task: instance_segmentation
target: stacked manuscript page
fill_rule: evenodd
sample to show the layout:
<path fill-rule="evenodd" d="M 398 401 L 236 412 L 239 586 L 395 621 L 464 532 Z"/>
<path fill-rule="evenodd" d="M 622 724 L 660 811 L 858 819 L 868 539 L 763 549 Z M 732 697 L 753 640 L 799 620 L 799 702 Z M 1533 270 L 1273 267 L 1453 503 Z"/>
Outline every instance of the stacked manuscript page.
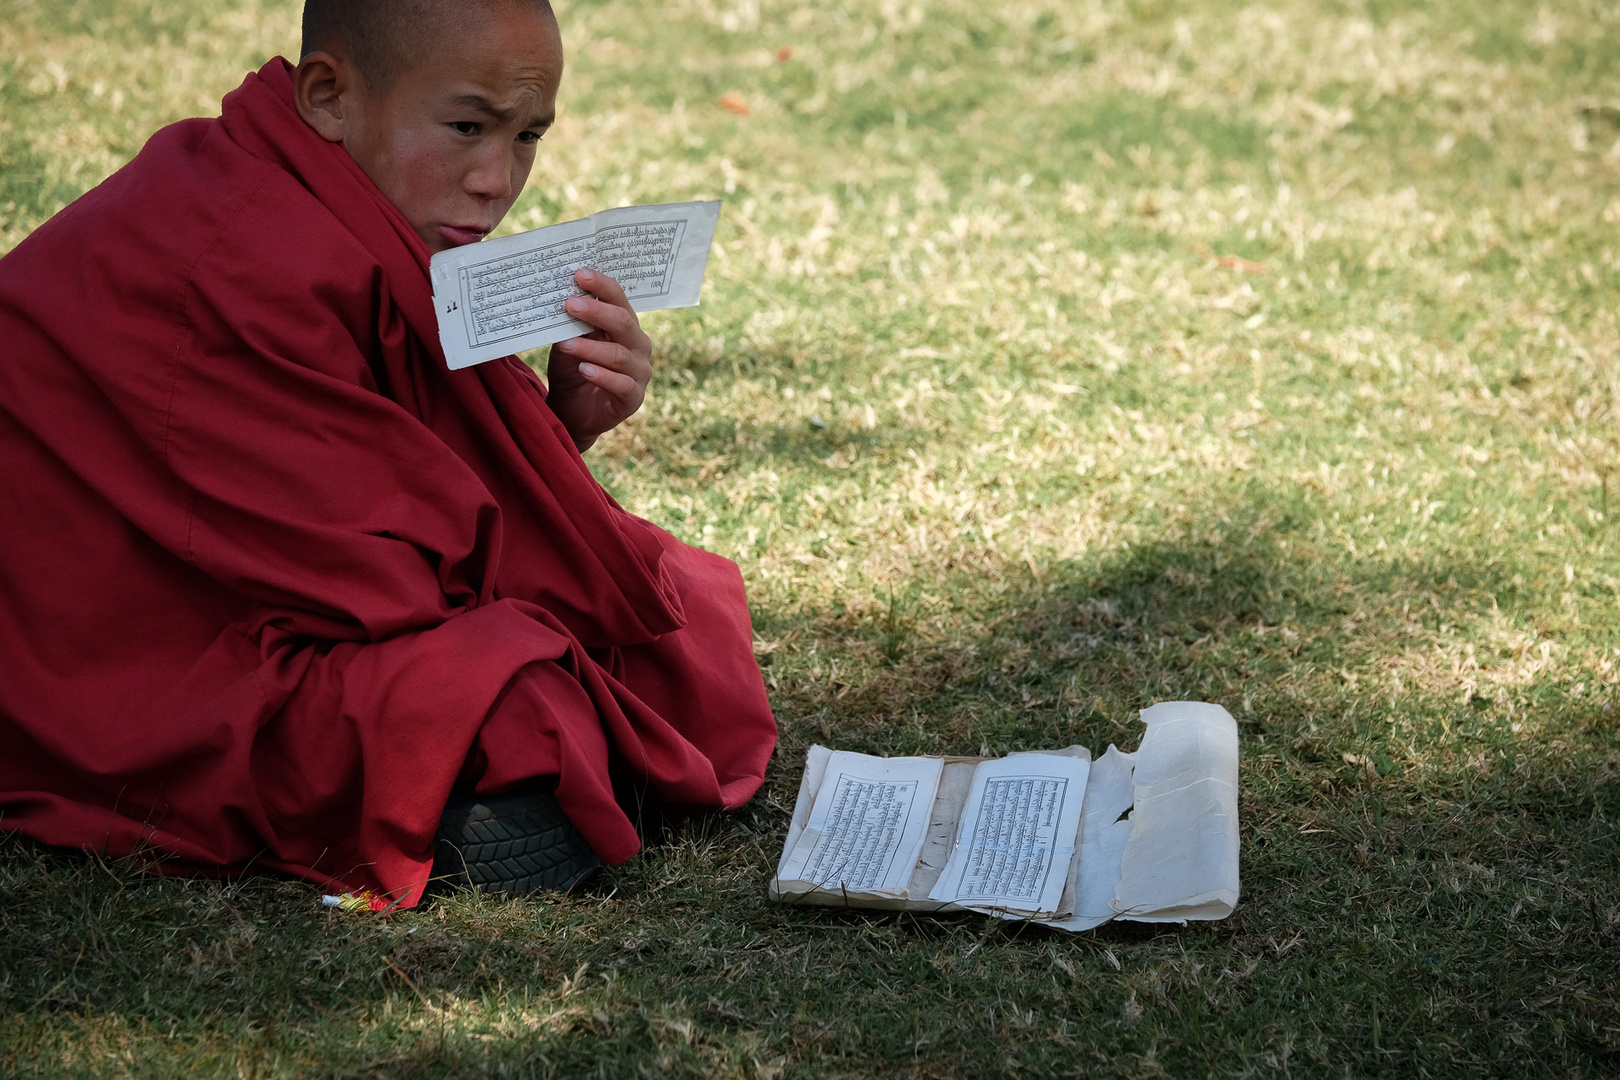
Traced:
<path fill-rule="evenodd" d="M 975 910 L 1079 932 L 1116 918 L 1155 923 L 1218 919 L 1232 913 L 1239 896 L 1237 796 L 1238 750 L 1236 722 L 1220 705 L 1169 701 L 1142 711 L 1145 733 L 1135 754 L 1112 748 L 1095 762 L 1086 748 L 1014 754 L 1002 759 L 915 757 L 885 759 L 812 746 L 770 898 L 782 902 L 922 911 Z"/>

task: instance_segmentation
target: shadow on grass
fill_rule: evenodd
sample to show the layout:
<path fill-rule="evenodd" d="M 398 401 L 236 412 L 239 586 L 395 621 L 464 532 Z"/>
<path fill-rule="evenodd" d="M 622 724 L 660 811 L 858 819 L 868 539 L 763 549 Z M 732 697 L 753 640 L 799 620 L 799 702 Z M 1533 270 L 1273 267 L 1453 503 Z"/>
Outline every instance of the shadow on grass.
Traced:
<path fill-rule="evenodd" d="M 1557 1047 L 1564 1068 L 1589 1069 L 1620 1051 L 1614 990 L 1620 986 L 1620 915 L 1611 884 L 1620 877 L 1620 741 L 1608 685 L 1575 664 L 1547 672 L 1508 639 L 1534 608 L 1489 555 L 1472 564 L 1330 559 L 1311 540 L 1307 519 L 1276 499 L 1203 515 L 1218 525 L 1046 568 L 988 563 L 962 572 L 948 592 L 967 598 L 947 612 L 926 610 L 915 589 L 855 610 L 822 613 L 766 633 L 815 642 L 814 654 L 862 658 L 838 669 L 786 659 L 775 662 L 786 738 L 774 775 L 773 798 L 790 804 L 804 747 L 812 741 L 876 753 L 991 753 L 1068 745 L 1138 744 L 1135 710 L 1162 699 L 1219 701 L 1237 716 L 1241 729 L 1244 903 L 1232 920 L 1179 932 L 1112 926 L 1089 937 L 1090 949 L 1192 954 L 1232 972 L 1249 963 L 1250 988 L 1211 1008 L 1225 1030 L 1275 1034 L 1281 1019 L 1269 1010 L 1296 994 L 1299 1017 L 1332 1012 L 1329 1060 L 1376 1069 L 1394 1051 L 1407 1068 L 1522 1059 L 1521 1046 Z M 866 926 L 871 916 L 798 910 L 782 919 L 803 927 Z M 1199 1004 L 1151 978 L 1133 987 L 1171 1009 Z"/>
<path fill-rule="evenodd" d="M 0 844 L 0 1072 L 17 1075 L 328 1074 L 351 1076 L 721 1074 L 977 1075 L 1062 1072 L 1106 1060 L 1126 1075 L 1200 1074 L 1293 1059 L 1316 1070 L 1471 1076 L 1485 1070 L 1601 1075 L 1620 1052 L 1616 820 L 1620 811 L 1620 741 L 1603 694 L 1574 695 L 1567 676 L 1480 684 L 1465 698 L 1459 674 L 1420 662 L 1457 635 L 1483 650 L 1497 631 L 1504 583 L 1489 561 L 1445 567 L 1329 560 L 1311 540 L 1305 519 L 1274 501 L 1205 516 L 1219 525 L 1043 568 L 992 561 L 950 569 L 949 607 L 929 607 L 921 589 L 898 589 L 893 599 L 762 628 L 795 641 L 772 655 L 785 742 L 762 796 L 740 813 L 681 824 L 585 894 L 520 902 L 460 895 L 389 920 L 320 912 L 308 886 L 262 878 L 238 882 L 166 881 L 11 839 Z M 1243 751 L 1244 904 L 1230 920 L 1180 929 L 1115 926 L 1078 938 L 997 921 L 772 907 L 762 902 L 808 741 L 889 754 L 1136 743 L 1135 709 L 1171 697 L 1221 701 L 1239 718 Z"/>

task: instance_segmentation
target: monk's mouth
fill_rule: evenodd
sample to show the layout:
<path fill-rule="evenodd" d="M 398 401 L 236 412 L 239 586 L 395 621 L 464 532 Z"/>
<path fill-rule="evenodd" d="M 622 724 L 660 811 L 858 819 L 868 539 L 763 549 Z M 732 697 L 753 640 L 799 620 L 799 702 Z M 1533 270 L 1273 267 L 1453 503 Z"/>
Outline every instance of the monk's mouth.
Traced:
<path fill-rule="evenodd" d="M 482 240 L 489 230 L 485 228 L 442 225 L 438 228 L 440 233 L 455 246 L 462 246 Z"/>

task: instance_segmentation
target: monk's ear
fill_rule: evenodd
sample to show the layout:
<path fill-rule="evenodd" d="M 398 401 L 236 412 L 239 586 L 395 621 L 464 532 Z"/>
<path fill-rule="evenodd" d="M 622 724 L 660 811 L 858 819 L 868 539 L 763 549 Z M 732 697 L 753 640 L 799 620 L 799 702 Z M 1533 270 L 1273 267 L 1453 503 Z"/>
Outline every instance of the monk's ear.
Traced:
<path fill-rule="evenodd" d="M 345 137 L 347 113 L 353 108 L 355 92 L 358 88 L 356 75 L 348 59 L 323 51 L 315 51 L 303 57 L 294 72 L 295 105 L 302 118 L 323 138 L 329 142 L 342 143 Z"/>

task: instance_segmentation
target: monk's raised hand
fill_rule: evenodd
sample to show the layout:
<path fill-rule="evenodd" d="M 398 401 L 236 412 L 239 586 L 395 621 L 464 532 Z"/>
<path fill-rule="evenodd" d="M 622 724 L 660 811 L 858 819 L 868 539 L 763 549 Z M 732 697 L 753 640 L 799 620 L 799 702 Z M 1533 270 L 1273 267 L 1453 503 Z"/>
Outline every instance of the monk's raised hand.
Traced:
<path fill-rule="evenodd" d="M 561 419 L 580 451 L 588 449 L 602 433 L 612 429 L 640 408 L 651 376 L 651 345 L 621 287 L 613 278 L 592 270 L 581 270 L 575 274 L 575 280 L 590 296 L 570 298 L 566 306 L 568 314 L 597 328 L 590 334 L 554 344 L 548 359 L 548 401 L 554 413 Z"/>

